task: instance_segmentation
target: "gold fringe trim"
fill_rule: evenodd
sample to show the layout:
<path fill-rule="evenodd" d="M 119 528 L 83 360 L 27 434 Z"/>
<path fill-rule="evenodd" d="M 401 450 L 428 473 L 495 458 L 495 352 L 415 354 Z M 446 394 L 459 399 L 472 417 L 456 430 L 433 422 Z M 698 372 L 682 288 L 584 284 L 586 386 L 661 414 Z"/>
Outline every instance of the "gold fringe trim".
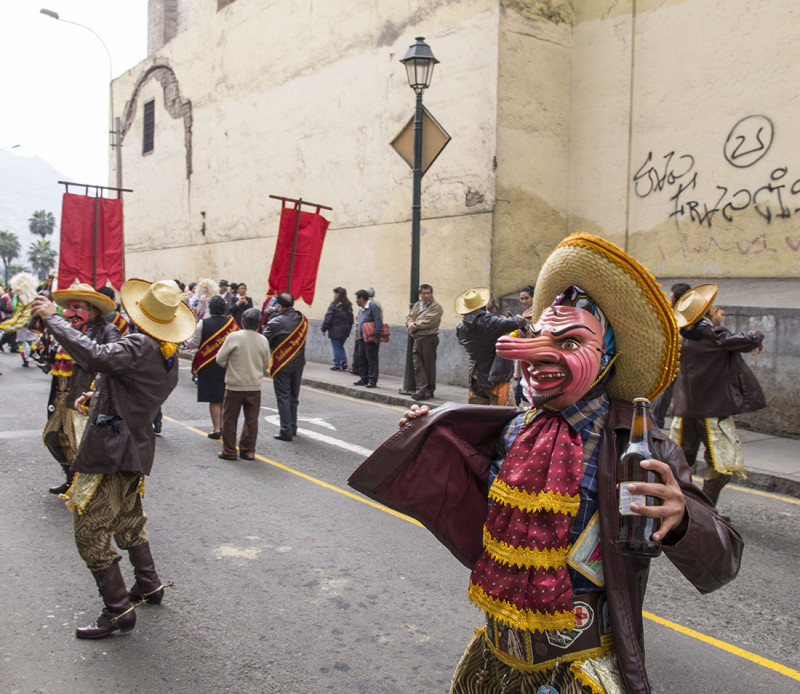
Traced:
<path fill-rule="evenodd" d="M 496 619 L 503 622 L 516 629 L 524 629 L 530 631 L 547 631 L 569 629 L 573 629 L 575 625 L 574 610 L 551 613 L 543 613 L 537 610 L 521 610 L 507 601 L 495 599 L 489 595 L 479 585 L 471 584 L 468 591 L 470 601 Z"/>
<path fill-rule="evenodd" d="M 530 549 L 523 547 L 515 547 L 493 537 L 485 526 L 483 532 L 483 547 L 495 561 L 509 565 L 516 565 L 522 568 L 549 569 L 566 568 L 567 564 L 566 559 L 571 546 L 564 548 L 556 548 L 544 550 Z"/>
<path fill-rule="evenodd" d="M 573 661 L 570 665 L 570 671 L 575 679 L 582 685 L 590 688 L 593 694 L 606 694 L 606 690 L 583 670 L 580 662 Z M 605 656 L 611 653 L 597 653 L 589 656 L 586 659 Z M 603 648 L 592 649 L 598 651 L 603 651 Z M 611 652 L 614 652 L 612 647 Z"/>
<path fill-rule="evenodd" d="M 529 512 L 548 511 L 565 514 L 571 516 L 576 516 L 580 505 L 580 495 L 572 496 L 555 492 L 530 493 L 507 484 L 501 480 L 495 479 L 488 496 L 499 503 Z"/>
<path fill-rule="evenodd" d="M 71 511 L 77 511 L 78 515 L 82 515 L 85 509 L 93 498 L 103 479 L 103 474 L 76 473 L 73 478 L 72 484 L 65 494 L 58 495 L 60 498 L 65 500 L 67 508 Z"/>

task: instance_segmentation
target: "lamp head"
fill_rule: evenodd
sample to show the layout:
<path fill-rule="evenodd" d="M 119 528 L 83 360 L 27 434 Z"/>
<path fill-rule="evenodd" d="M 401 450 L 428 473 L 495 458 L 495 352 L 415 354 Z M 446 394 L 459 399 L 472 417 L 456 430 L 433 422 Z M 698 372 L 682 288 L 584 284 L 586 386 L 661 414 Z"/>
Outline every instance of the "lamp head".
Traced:
<path fill-rule="evenodd" d="M 424 37 L 416 37 L 416 43 L 410 46 L 404 58 L 399 61 L 406 66 L 408 84 L 418 95 L 430 86 L 434 67 L 439 62 L 434 56 L 430 48 L 424 41 Z"/>

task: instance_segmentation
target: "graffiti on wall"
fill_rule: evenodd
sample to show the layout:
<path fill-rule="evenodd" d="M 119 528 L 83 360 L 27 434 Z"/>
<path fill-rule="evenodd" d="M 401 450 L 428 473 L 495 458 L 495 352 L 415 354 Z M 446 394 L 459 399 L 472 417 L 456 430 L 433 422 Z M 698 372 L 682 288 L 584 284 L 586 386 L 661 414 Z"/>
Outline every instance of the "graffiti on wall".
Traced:
<path fill-rule="evenodd" d="M 632 181 L 634 192 L 641 200 L 659 194 L 666 195 L 671 203 L 670 219 L 683 220 L 710 229 L 723 220 L 731 223 L 738 213 L 751 209 L 768 224 L 800 215 L 800 174 L 790 172 L 789 166 L 778 166 L 760 177 L 749 187 L 733 187 L 716 183 L 716 194 L 710 199 L 700 199 L 697 188 L 700 177 L 695 157 L 691 154 L 672 151 L 658 157 L 651 150 L 635 172 Z M 768 116 L 752 115 L 739 120 L 729 132 L 723 147 L 723 155 L 728 164 L 739 169 L 749 168 L 763 159 L 773 146 L 774 126 Z M 705 237 L 695 252 L 706 252 L 715 246 L 722 251 L 732 250 L 734 245 L 741 254 L 778 252 L 768 242 L 764 233 L 746 243 L 726 244 L 724 248 L 713 236 Z M 793 252 L 800 250 L 800 240 L 786 235 L 785 244 Z"/>

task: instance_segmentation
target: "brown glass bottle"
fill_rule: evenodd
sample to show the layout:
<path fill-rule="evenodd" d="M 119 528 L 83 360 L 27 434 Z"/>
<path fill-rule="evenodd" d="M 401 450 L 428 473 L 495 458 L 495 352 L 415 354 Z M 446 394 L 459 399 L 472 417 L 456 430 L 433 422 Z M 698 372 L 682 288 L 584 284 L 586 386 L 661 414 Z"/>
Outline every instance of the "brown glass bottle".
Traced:
<path fill-rule="evenodd" d="M 640 461 L 652 458 L 652 438 L 650 430 L 650 404 L 647 398 L 636 398 L 634 402 L 634 410 L 629 444 L 621 456 L 618 471 L 619 495 L 619 530 L 617 538 L 617 546 L 622 553 L 643 556 L 658 556 L 661 551 L 661 542 L 652 540 L 652 534 L 658 530 L 660 519 L 646 517 L 630 511 L 630 504 L 634 502 L 648 506 L 660 505 L 661 500 L 655 497 L 629 493 L 627 487 L 628 483 L 658 483 L 660 480 L 654 472 L 641 468 Z"/>
<path fill-rule="evenodd" d="M 28 329 L 32 331 L 32 332 L 41 333 L 45 330 L 45 324 L 42 318 L 35 316 L 30 319 L 28 325 Z M 53 276 L 51 273 L 46 279 L 43 287 L 39 290 L 38 294 L 52 300 L 52 290 Z"/>

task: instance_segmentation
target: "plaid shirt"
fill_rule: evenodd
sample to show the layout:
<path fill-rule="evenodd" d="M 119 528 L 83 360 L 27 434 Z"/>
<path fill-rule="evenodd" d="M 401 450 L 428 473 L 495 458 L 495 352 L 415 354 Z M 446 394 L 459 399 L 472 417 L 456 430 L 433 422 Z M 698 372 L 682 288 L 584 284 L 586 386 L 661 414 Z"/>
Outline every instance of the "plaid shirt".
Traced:
<path fill-rule="evenodd" d="M 598 509 L 598 496 L 597 463 L 603 428 L 607 419 L 610 402 L 606 394 L 602 394 L 591 401 L 581 400 L 558 412 L 581 437 L 584 453 L 584 468 L 580 486 L 580 504 L 578 513 L 572 522 L 571 537 L 573 545 Z M 523 426 L 530 424 L 543 410 L 528 410 L 516 416 L 504 428 L 497 445 L 497 456 L 492 462 L 489 482 L 491 486 L 502 465 L 504 458 Z M 569 572 L 574 594 L 580 594 L 599 590 L 598 586 L 582 575 L 570 568 Z"/>

